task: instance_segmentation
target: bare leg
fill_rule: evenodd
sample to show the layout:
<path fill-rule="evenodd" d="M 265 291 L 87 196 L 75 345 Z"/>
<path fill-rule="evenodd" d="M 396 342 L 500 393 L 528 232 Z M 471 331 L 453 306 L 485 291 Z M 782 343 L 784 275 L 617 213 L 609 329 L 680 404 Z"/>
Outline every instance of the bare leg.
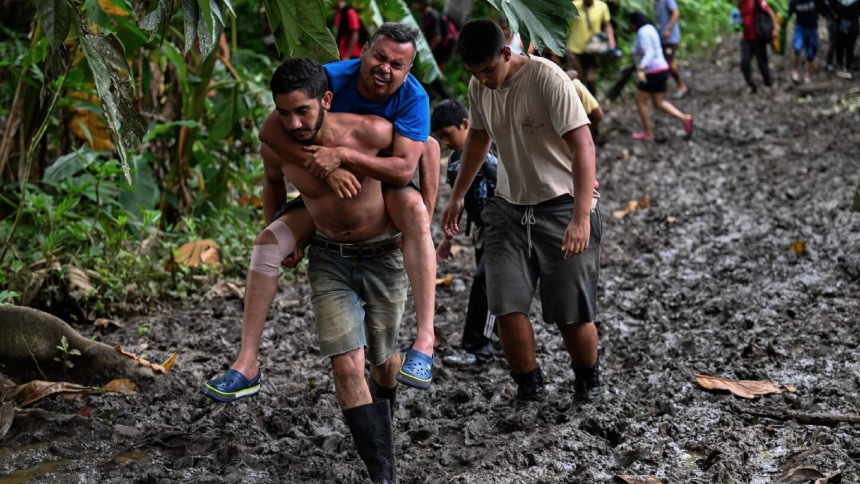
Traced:
<path fill-rule="evenodd" d="M 794 60 L 792 74 L 792 80 L 798 80 L 799 75 L 798 70 L 799 72 L 800 58 L 800 53 L 796 53 L 794 57 Z"/>
<path fill-rule="evenodd" d="M 810 61 L 806 61 L 806 70 L 805 77 L 809 79 L 811 79 L 813 68 L 813 61 L 809 60 Z"/>
<path fill-rule="evenodd" d="M 513 374 L 521 374 L 529 372 L 537 367 L 534 335 L 532 326 L 526 314 L 518 312 L 497 317 L 497 328 L 504 355 Z"/>
<path fill-rule="evenodd" d="M 562 333 L 565 347 L 571 357 L 573 364 L 578 367 L 589 367 L 594 366 L 597 361 L 598 353 L 598 336 L 596 328 L 592 321 L 588 323 L 575 323 L 561 324 L 557 325 Z"/>
<path fill-rule="evenodd" d="M 435 341 L 434 327 L 436 262 L 434 246 L 430 231 L 430 218 L 420 193 L 412 188 L 386 189 L 384 193 L 386 209 L 395 226 L 403 233 L 402 243 L 404 266 L 412 288 L 417 320 L 417 336 L 412 348 L 427 355 L 432 355 Z"/>
<path fill-rule="evenodd" d="M 268 312 L 277 291 L 278 276 L 268 276 L 249 270 L 247 276 L 240 353 L 231 368 L 240 372 L 248 379 L 253 379 L 259 373 L 258 358 L 259 349 Z M 287 225 L 295 236 L 297 247 L 304 247 L 314 231 L 314 225 L 306 209 L 300 208 L 290 211 L 279 219 Z M 277 240 L 271 231 L 264 229 L 255 240 L 255 245 L 264 245 L 277 244 Z"/>
<path fill-rule="evenodd" d="M 438 142 L 432 137 L 425 142 L 424 150 L 419 161 L 419 175 L 420 179 L 421 197 L 432 222 L 438 191 L 440 172 L 440 148 Z"/>
<path fill-rule="evenodd" d="M 401 364 L 401 358 L 399 353 L 396 353 L 381 365 L 371 365 L 370 372 L 372 377 L 381 387 L 388 388 L 392 388 L 397 384 L 396 380 L 396 376 Z"/>
<path fill-rule="evenodd" d="M 685 114 L 680 111 L 670 103 L 664 100 L 662 93 L 653 93 L 651 96 L 652 102 L 655 108 L 665 112 L 676 118 L 682 123 L 687 123 L 692 117 L 691 115 Z M 637 101 L 638 103 L 638 96 Z"/>
<path fill-rule="evenodd" d="M 643 123 L 645 136 L 646 135 L 651 138 L 654 136 L 650 119 L 650 114 L 647 105 L 647 100 L 649 96 L 649 93 L 639 90 L 637 90 L 636 97 L 636 102 L 637 108 Z"/>
<path fill-rule="evenodd" d="M 342 410 L 346 410 L 373 402 L 365 379 L 364 372 L 365 353 L 362 347 L 333 357 L 331 361 L 337 398 Z"/>
<path fill-rule="evenodd" d="M 670 64 L 670 75 L 676 80 L 677 86 L 678 91 L 685 91 L 688 89 L 681 78 L 676 62 L 673 57 L 673 59 Z"/>

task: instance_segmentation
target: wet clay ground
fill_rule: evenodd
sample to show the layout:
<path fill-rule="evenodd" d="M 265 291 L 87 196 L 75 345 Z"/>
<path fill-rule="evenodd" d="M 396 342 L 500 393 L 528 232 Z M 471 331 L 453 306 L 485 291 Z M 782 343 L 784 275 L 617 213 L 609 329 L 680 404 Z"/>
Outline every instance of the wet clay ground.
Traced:
<path fill-rule="evenodd" d="M 629 139 L 641 127 L 633 104 L 606 105 L 609 143 L 598 150 L 597 172 L 601 185 L 603 223 L 599 323 L 603 386 L 600 400 L 580 407 L 571 401 L 573 375 L 555 327 L 541 323 L 538 303 L 533 310 L 539 360 L 547 379 L 549 396 L 536 412 L 510 418 L 514 388 L 502 357 L 484 367 L 460 369 L 437 364 L 434 382 L 427 393 L 402 388 L 396 413 L 396 449 L 401 483 L 610 482 L 615 474 L 653 476 L 670 483 L 725 482 L 776 483 L 784 467 L 807 466 L 829 475 L 841 470 L 844 482 L 860 482 L 860 426 L 844 424 L 820 427 L 744 414 L 741 410 L 860 414 L 860 215 L 847 212 L 860 170 L 860 110 L 848 111 L 833 95 L 853 86 L 846 80 L 805 98 L 788 85 L 787 58 L 775 59 L 778 93 L 745 94 L 732 40 L 686 70 L 694 94 L 676 105 L 695 114 L 695 139 L 683 142 L 680 125 L 661 113 L 654 115 L 660 143 L 648 144 Z M 181 351 L 177 364 L 158 384 L 140 385 L 138 395 L 95 395 L 81 402 L 44 400 L 18 413 L 0 451 L 0 484 L 35 477 L 35 482 L 362 482 L 366 475 L 337 405 L 328 362 L 317 353 L 306 280 L 282 286 L 268 322 L 262 351 L 263 391 L 259 396 L 224 406 L 199 395 L 200 383 L 227 368 L 238 350 L 242 309 L 239 299 L 221 299 L 167 313 L 125 319 L 123 328 L 104 335 L 104 340 L 163 361 L 174 350 Z M 463 248 L 439 274 L 453 273 L 453 284 L 438 289 L 439 354 L 457 350 L 473 264 L 467 237 L 459 236 Z M 697 386 L 693 373 L 740 379 L 765 379 L 796 386 L 798 392 L 747 401 L 724 392 L 709 392 Z M 652 207 L 617 218 L 612 213 L 648 193 Z M 414 317 L 406 317 L 400 343 L 407 348 L 414 331 Z M 787 250 L 799 240 L 807 241 L 803 256 Z M 807 455 L 788 460 L 791 453 L 809 449 L 818 430 L 816 445 Z M 440 211 L 450 191 L 443 186 Z"/>

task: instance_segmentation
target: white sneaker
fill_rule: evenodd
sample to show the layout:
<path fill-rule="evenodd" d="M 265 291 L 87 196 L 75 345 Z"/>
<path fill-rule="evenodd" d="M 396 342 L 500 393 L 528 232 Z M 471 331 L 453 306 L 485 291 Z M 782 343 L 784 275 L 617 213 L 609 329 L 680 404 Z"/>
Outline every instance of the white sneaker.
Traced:
<path fill-rule="evenodd" d="M 843 79 L 852 79 L 853 75 L 849 72 L 846 70 L 842 70 L 837 73 L 837 76 Z"/>
<path fill-rule="evenodd" d="M 803 84 L 810 84 L 812 83 L 812 79 L 809 77 L 805 77 L 803 82 L 805 83 Z"/>

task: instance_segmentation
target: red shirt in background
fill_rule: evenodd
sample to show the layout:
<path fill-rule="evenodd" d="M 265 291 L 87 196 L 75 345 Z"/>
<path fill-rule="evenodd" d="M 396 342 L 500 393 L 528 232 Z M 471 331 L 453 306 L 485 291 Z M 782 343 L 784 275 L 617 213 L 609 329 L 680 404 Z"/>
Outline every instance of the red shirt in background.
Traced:
<path fill-rule="evenodd" d="M 756 14 L 755 1 L 759 1 L 759 5 L 764 15 L 770 8 L 766 0 L 741 0 L 738 5 L 739 10 L 742 18 L 742 22 L 744 30 L 743 40 L 756 40 L 758 37 L 756 33 L 755 22 L 756 24 Z"/>
<path fill-rule="evenodd" d="M 343 30 L 347 33 L 337 39 L 339 51 L 339 55 L 342 60 L 348 58 L 359 58 L 363 46 L 357 41 L 355 47 L 351 53 L 346 52 L 351 38 L 354 33 L 359 31 L 360 27 L 360 20 L 357 11 L 353 8 L 347 9 L 347 28 Z M 334 15 L 334 28 L 335 32 L 340 32 L 341 11 L 337 10 Z"/>

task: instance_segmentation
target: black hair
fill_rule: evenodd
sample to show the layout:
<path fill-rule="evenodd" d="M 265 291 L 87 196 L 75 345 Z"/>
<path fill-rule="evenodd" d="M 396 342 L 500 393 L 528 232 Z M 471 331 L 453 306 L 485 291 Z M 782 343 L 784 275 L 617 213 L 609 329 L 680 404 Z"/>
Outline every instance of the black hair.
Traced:
<path fill-rule="evenodd" d="M 469 118 L 468 110 L 463 105 L 456 101 L 448 99 L 441 102 L 435 107 L 431 115 L 431 132 L 435 132 L 450 126 L 454 126 L 459 128 L 463 120 Z"/>
<path fill-rule="evenodd" d="M 629 23 L 633 25 L 635 30 L 645 25 L 653 25 L 653 20 L 641 11 L 635 10 L 628 14 L 627 19 Z"/>
<path fill-rule="evenodd" d="M 482 19 L 484 20 L 473 20 L 466 23 L 460 31 L 458 43 L 458 48 L 461 59 L 466 65 L 478 65 L 500 56 L 506 45 L 504 34 L 500 27 L 494 21 Z"/>
<path fill-rule="evenodd" d="M 328 90 L 328 80 L 325 70 L 315 59 L 305 58 L 286 59 L 275 71 L 270 82 L 270 88 L 274 97 L 280 94 L 287 94 L 300 89 L 311 98 L 320 100 Z"/>
<path fill-rule="evenodd" d="M 380 37 L 387 36 L 399 44 L 411 43 L 413 47 L 413 51 L 417 54 L 417 46 L 416 42 L 419 34 L 418 30 L 401 23 L 393 22 L 386 22 L 378 28 L 368 40 L 368 48 L 372 46 Z"/>

